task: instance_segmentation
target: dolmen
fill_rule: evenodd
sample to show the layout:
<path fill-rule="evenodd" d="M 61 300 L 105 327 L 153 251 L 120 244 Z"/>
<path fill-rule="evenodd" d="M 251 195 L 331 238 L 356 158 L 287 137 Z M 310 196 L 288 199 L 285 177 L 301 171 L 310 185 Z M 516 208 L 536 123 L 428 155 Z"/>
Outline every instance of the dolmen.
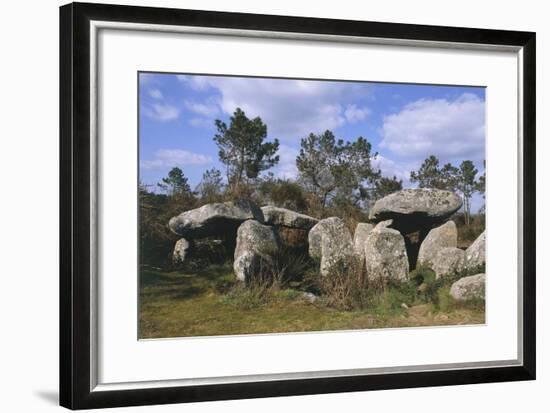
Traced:
<path fill-rule="evenodd" d="M 186 211 L 170 219 L 168 225 L 171 231 L 181 237 L 175 244 L 173 255 L 173 262 L 180 265 L 190 257 L 197 240 L 202 240 L 206 238 L 214 238 L 223 240 L 226 247 L 234 255 L 234 269 L 237 279 L 244 282 L 248 282 L 252 274 L 259 271 L 260 266 L 269 262 L 270 257 L 276 249 L 284 245 L 307 245 L 308 234 L 311 228 L 318 223 L 317 219 L 288 209 L 271 206 L 258 207 L 255 203 L 247 199 L 220 203 L 211 203 L 198 208 Z"/>
<path fill-rule="evenodd" d="M 430 230 L 447 222 L 451 216 L 461 208 L 462 204 L 461 198 L 453 192 L 435 189 L 417 188 L 419 189 L 407 189 L 395 192 L 377 201 L 369 213 L 369 221 L 374 222 L 379 222 L 387 220 L 392 220 L 391 228 L 396 229 L 404 236 L 407 252 L 410 270 L 416 268 L 420 247 Z"/>
<path fill-rule="evenodd" d="M 277 250 L 285 246 L 305 248 L 312 259 L 318 262 L 320 274 L 325 277 L 330 275 L 335 265 L 347 264 L 353 261 L 361 263 L 371 284 L 408 281 L 410 272 L 419 266 L 430 267 L 435 273 L 437 278 L 460 275 L 464 270 L 474 270 L 485 265 L 485 232 L 465 251 L 457 247 L 458 234 L 456 225 L 450 217 L 462 207 L 462 199 L 451 191 L 419 188 L 402 190 L 391 194 L 375 202 L 369 213 L 368 222 L 358 222 L 353 235 L 340 217 L 330 217 L 320 220 L 291 210 L 270 205 L 260 207 L 251 201 L 245 199 L 221 203 L 212 203 L 180 214 L 170 219 L 169 228 L 180 237 L 175 246 L 173 256 L 174 262 L 183 263 L 189 256 L 197 241 L 212 238 L 224 240 L 234 258 L 233 265 L 237 280 L 247 283 L 269 263 Z M 453 290 L 457 296 L 471 297 L 470 291 L 476 291 L 475 296 L 480 297 L 479 281 L 485 276 L 462 281 Z"/>

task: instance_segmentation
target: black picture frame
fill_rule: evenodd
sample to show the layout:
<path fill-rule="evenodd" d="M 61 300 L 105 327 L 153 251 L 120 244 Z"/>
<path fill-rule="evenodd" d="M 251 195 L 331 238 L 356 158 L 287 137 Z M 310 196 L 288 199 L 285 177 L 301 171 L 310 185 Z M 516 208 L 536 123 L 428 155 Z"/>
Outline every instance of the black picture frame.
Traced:
<path fill-rule="evenodd" d="M 311 18 L 97 4 L 73 3 L 60 7 L 60 343 L 60 405 L 72 409 L 96 408 L 298 395 L 510 381 L 535 380 L 536 363 L 535 282 L 536 265 L 535 178 L 535 108 L 536 82 L 535 77 L 536 33 L 524 32 Z M 93 20 L 271 31 L 443 42 L 514 46 L 522 49 L 523 102 L 522 106 L 523 160 L 522 235 L 523 239 L 522 284 L 523 288 L 522 337 L 523 365 L 511 367 L 489 367 L 468 369 L 344 376 L 320 378 L 174 387 L 161 387 L 133 390 L 91 391 L 90 275 L 91 225 L 90 208 L 91 192 L 90 169 L 90 24 Z"/>

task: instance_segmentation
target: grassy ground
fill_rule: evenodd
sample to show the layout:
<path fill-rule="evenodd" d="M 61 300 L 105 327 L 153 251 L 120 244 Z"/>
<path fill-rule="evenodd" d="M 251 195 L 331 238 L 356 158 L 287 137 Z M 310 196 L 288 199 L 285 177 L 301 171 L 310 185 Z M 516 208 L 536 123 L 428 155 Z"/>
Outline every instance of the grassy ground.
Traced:
<path fill-rule="evenodd" d="M 235 284 L 231 265 L 217 265 L 193 272 L 171 272 L 142 268 L 140 276 L 140 311 L 139 318 L 141 338 L 158 338 L 263 333 L 291 332 L 373 328 L 473 324 L 485 323 L 483 303 L 456 304 L 448 296 L 448 287 L 438 292 L 439 300 L 437 306 L 431 303 L 408 302 L 408 308 L 400 305 L 407 300 L 398 294 L 383 294 L 372 306 L 362 310 L 343 311 L 328 307 L 320 300 L 313 303 L 306 300 L 299 291 L 287 289 L 273 291 L 261 295 L 238 288 Z"/>

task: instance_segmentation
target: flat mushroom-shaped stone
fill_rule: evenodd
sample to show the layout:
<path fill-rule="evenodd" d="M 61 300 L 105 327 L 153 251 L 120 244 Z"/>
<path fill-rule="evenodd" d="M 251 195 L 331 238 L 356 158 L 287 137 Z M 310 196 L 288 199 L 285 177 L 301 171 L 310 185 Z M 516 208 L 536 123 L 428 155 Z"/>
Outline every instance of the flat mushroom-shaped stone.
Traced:
<path fill-rule="evenodd" d="M 400 222 L 406 219 L 414 221 L 419 221 L 419 226 L 423 223 L 431 224 L 435 222 L 442 221 L 446 219 L 459 210 L 462 205 L 462 201 L 460 197 L 453 192 L 444 190 L 421 188 L 415 189 L 405 189 L 391 194 L 377 201 L 374 205 L 369 214 L 369 219 L 376 222 L 389 219 L 394 219 L 394 226 L 398 227 Z"/>
<path fill-rule="evenodd" d="M 269 225 L 282 226 L 293 228 L 309 230 L 320 221 L 318 219 L 284 208 L 272 206 L 265 206 L 261 208 L 264 216 L 265 223 Z"/>
<path fill-rule="evenodd" d="M 239 200 L 222 203 L 213 203 L 207 204 L 199 208 L 183 212 L 177 216 L 171 218 L 169 222 L 169 228 L 175 233 L 183 237 L 193 239 L 221 235 L 234 237 L 237 229 L 241 223 L 251 218 L 263 224 L 264 218 L 261 209 L 255 204 L 248 200 Z"/>

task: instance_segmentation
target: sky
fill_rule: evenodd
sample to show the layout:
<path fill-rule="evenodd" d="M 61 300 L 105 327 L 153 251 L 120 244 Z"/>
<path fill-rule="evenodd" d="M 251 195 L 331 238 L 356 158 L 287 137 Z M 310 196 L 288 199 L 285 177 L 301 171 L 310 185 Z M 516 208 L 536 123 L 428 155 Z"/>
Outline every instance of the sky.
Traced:
<path fill-rule="evenodd" d="M 485 88 L 476 87 L 291 79 L 194 75 L 187 74 L 139 73 L 139 116 L 140 180 L 153 190 L 170 169 L 177 166 L 183 170 L 193 188 L 200 182 L 203 172 L 214 167 L 225 171 L 218 159 L 218 149 L 212 138 L 216 132 L 214 121 L 219 119 L 229 124 L 229 118 L 239 106 L 249 118 L 260 116 L 267 126 L 268 140 L 279 139 L 279 164 L 270 170 L 277 177 L 294 179 L 297 175 L 295 160 L 300 148 L 300 140 L 310 133 L 320 133 L 329 129 L 339 138 L 352 142 L 361 136 L 367 139 L 378 154 L 373 164 L 381 169 L 383 176 L 395 176 L 403 181 L 403 187 L 415 187 L 409 182 L 410 171 L 418 169 L 424 159 L 433 154 L 440 158 L 440 165 L 450 162 L 457 166 L 464 159 L 472 160 L 482 174 L 485 151 Z M 472 210 L 477 211 L 483 203 L 481 196 L 477 195 L 473 197 Z"/>

